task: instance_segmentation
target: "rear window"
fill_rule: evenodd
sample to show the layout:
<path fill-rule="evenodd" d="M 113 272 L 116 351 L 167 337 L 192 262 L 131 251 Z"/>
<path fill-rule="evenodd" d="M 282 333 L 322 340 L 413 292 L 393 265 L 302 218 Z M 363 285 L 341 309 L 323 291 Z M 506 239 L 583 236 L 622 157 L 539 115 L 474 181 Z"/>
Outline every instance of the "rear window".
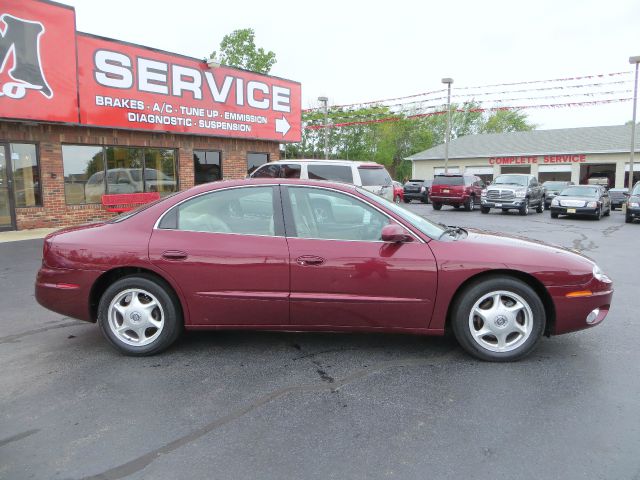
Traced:
<path fill-rule="evenodd" d="M 464 178 L 461 176 L 436 176 L 433 181 L 433 185 L 464 185 Z"/>
<path fill-rule="evenodd" d="M 266 165 L 261 167 L 252 173 L 251 178 L 278 178 L 280 170 L 280 165 L 276 164 Z"/>
<path fill-rule="evenodd" d="M 381 186 L 390 185 L 392 180 L 386 169 L 382 168 L 366 168 L 360 167 L 358 169 L 362 182 L 362 186 Z"/>
<path fill-rule="evenodd" d="M 308 179 L 335 181 L 349 183 L 353 184 L 353 178 L 351 168 L 350 166 L 338 165 L 308 165 L 307 169 L 308 171 Z"/>

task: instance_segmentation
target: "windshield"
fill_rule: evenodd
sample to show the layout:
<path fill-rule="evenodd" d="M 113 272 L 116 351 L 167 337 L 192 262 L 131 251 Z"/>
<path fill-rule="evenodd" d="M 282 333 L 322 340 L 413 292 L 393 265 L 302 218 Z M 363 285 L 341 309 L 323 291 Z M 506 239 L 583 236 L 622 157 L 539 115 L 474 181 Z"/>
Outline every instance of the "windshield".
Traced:
<path fill-rule="evenodd" d="M 175 195 L 180 192 L 175 192 L 170 194 L 152 202 L 142 205 L 132 210 L 123 213 L 111 219 L 108 223 L 118 223 L 122 221 L 132 217 L 141 212 L 152 206 L 164 201 L 171 197 Z"/>
<path fill-rule="evenodd" d="M 506 185 L 511 185 L 528 186 L 528 178 L 527 176 L 511 174 L 506 175 L 501 175 L 497 176 L 492 184 L 493 185 L 501 184 Z"/>
<path fill-rule="evenodd" d="M 357 188 L 357 190 L 375 203 L 380 204 L 389 210 L 395 213 L 426 235 L 433 239 L 438 239 L 443 233 L 446 227 L 432 222 L 402 207 L 379 196 L 365 190 L 361 188 Z"/>
<path fill-rule="evenodd" d="M 436 176 L 433 181 L 433 185 L 464 185 L 464 180 L 462 176 Z"/>
<path fill-rule="evenodd" d="M 386 186 L 391 184 L 391 178 L 387 172 L 384 168 L 366 168 L 360 167 L 358 169 L 362 182 L 362 186 Z"/>
<path fill-rule="evenodd" d="M 632 195 L 640 195 L 640 184 L 636 184 L 636 185 L 632 191 Z"/>
<path fill-rule="evenodd" d="M 598 195 L 598 188 L 594 187 L 582 187 L 577 186 L 571 187 L 565 189 L 561 192 L 560 196 L 570 196 L 589 197 L 593 197 Z"/>

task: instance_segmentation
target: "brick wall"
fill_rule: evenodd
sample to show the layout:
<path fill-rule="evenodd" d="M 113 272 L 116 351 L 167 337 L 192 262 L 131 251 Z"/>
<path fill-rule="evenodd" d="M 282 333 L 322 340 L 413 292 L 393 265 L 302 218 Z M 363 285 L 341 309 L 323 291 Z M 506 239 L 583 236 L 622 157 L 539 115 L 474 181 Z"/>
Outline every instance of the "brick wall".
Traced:
<path fill-rule="evenodd" d="M 114 214 L 105 211 L 101 205 L 66 205 L 64 191 L 64 176 L 62 156 L 62 144 L 106 145 L 123 146 L 172 148 L 177 150 L 178 164 L 179 187 L 182 191 L 194 185 L 193 149 L 212 150 L 222 151 L 222 169 L 224 179 L 244 178 L 247 172 L 246 157 L 247 152 L 261 152 L 270 154 L 270 160 L 279 160 L 279 144 L 274 142 L 146 132 L 44 124 L 30 125 L 21 123 L 0 121 L 0 142 L 16 142 L 35 143 L 39 148 L 40 171 L 42 184 L 43 207 L 23 208 L 16 208 L 17 229 L 22 229 L 73 225 L 108 218 Z"/>

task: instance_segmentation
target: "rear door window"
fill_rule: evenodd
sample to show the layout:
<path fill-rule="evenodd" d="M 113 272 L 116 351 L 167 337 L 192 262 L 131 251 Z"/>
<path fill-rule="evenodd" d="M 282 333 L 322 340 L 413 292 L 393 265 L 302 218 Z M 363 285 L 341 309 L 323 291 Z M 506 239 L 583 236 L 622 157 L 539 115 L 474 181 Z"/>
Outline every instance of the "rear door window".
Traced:
<path fill-rule="evenodd" d="M 353 184 L 353 176 L 350 166 L 340 165 L 322 165 L 310 164 L 307 166 L 308 176 L 309 179 L 335 181 Z"/>
<path fill-rule="evenodd" d="M 280 166 L 279 164 L 272 164 L 270 165 L 266 165 L 261 167 L 254 172 L 251 176 L 253 178 L 279 178 Z"/>
<path fill-rule="evenodd" d="M 391 178 L 388 173 L 384 168 L 373 168 L 359 167 L 358 169 L 362 182 L 362 186 L 385 186 L 391 184 Z"/>
<path fill-rule="evenodd" d="M 462 176 L 436 176 L 433 181 L 433 185 L 450 185 L 454 186 L 459 185 L 464 185 L 464 180 Z"/>
<path fill-rule="evenodd" d="M 301 171 L 301 164 L 282 164 L 280 172 L 280 176 L 283 178 L 290 178 L 299 179 Z"/>

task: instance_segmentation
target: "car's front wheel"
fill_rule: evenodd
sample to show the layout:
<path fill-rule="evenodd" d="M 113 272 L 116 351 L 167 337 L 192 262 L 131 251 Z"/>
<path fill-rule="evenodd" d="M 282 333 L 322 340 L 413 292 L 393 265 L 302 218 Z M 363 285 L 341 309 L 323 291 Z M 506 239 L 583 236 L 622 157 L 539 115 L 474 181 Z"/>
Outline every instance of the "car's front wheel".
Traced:
<path fill-rule="evenodd" d="M 546 315 L 543 304 L 537 293 L 528 285 L 519 279 L 501 276 L 484 278 L 471 284 L 457 297 L 453 306 L 451 320 L 454 333 L 461 346 L 470 354 L 482 360 L 502 362 L 518 360 L 531 352 L 541 337 L 545 327 Z"/>
<path fill-rule="evenodd" d="M 153 355 L 169 347 L 179 336 L 182 331 L 183 323 L 182 315 L 178 300 L 168 285 L 150 275 L 141 274 L 121 278 L 108 287 L 100 299 L 98 310 L 98 323 L 103 333 L 112 345 L 125 354 L 135 356 Z"/>
<path fill-rule="evenodd" d="M 490 207 L 481 207 L 481 213 L 484 214 L 488 214 L 490 211 Z"/>
<path fill-rule="evenodd" d="M 525 199 L 522 205 L 519 209 L 519 214 L 523 216 L 525 216 L 529 214 L 529 199 Z"/>
<path fill-rule="evenodd" d="M 432 208 L 435 210 L 441 210 L 442 206 L 442 204 L 438 203 L 432 202 Z"/>

